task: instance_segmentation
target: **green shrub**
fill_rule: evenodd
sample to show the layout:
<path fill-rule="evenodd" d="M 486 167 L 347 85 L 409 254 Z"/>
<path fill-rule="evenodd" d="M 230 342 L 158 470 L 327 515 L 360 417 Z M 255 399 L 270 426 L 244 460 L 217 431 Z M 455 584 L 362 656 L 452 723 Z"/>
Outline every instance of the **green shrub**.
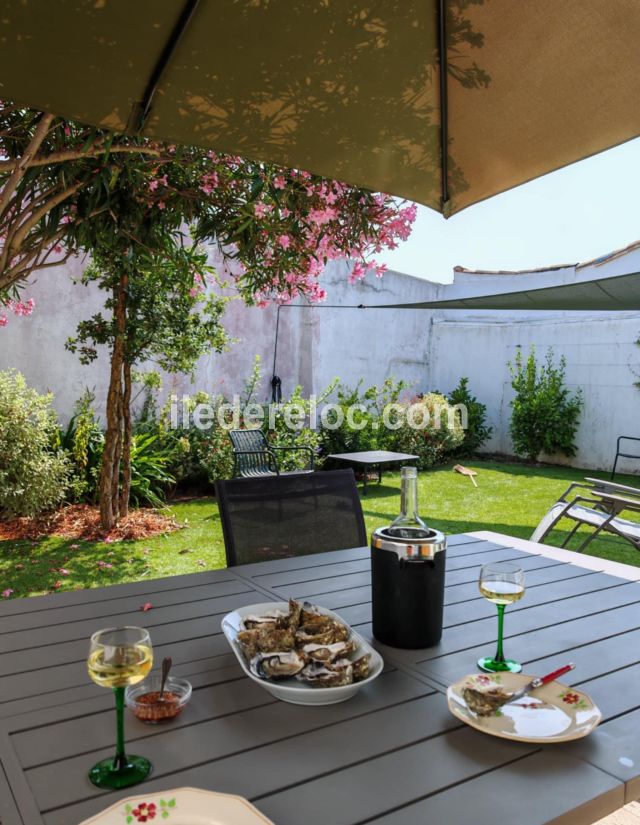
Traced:
<path fill-rule="evenodd" d="M 311 412 L 309 399 L 303 398 L 301 386 L 297 386 L 292 393 L 290 398 L 272 407 L 271 419 L 263 426 L 269 445 L 276 447 L 308 447 L 317 459 L 320 445 L 320 433 L 318 429 L 312 429 L 309 425 L 309 416 Z M 280 470 L 285 472 L 304 468 L 309 465 L 310 459 L 309 450 L 292 450 L 276 453 Z M 299 425 L 292 429 L 287 424 L 288 420 L 295 425 L 299 420 Z M 327 393 L 325 393 L 317 400 L 321 404 Z M 334 385 L 326 392 L 332 392 Z M 268 407 L 264 414 L 269 415 Z M 316 462 L 316 468 L 322 462 Z"/>
<path fill-rule="evenodd" d="M 464 436 L 459 415 L 455 412 L 445 397 L 436 393 L 431 393 L 411 399 L 402 398 L 408 384 L 388 378 L 381 387 L 373 386 L 362 392 L 360 383 L 354 390 L 339 386 L 337 396 L 337 403 L 342 413 L 342 424 L 337 428 L 323 425 L 321 435 L 322 447 L 324 454 L 371 450 L 385 450 L 411 453 L 419 456 L 417 463 L 420 468 L 426 468 L 442 461 L 463 443 Z M 411 426 L 407 416 L 410 407 L 413 407 L 417 422 L 426 421 L 426 425 L 416 429 Z M 363 409 L 352 415 L 351 424 L 347 418 L 347 409 L 359 404 Z M 329 416 L 330 422 L 335 421 L 335 417 Z M 450 418 L 452 426 L 448 426 Z"/>
<path fill-rule="evenodd" d="M 63 500 L 69 485 L 71 468 L 69 460 L 59 446 L 59 432 L 56 415 L 51 406 L 51 394 L 43 395 L 28 387 L 23 376 L 15 370 L 0 373 L 0 517 L 33 516 L 54 507 Z"/>
<path fill-rule="evenodd" d="M 557 452 L 572 457 L 576 451 L 574 440 L 584 399 L 580 390 L 572 396 L 565 384 L 566 361 L 562 356 L 558 366 L 554 366 L 552 349 L 549 348 L 544 364 L 538 364 L 533 347 L 525 363 L 519 350 L 513 363 L 508 363 L 512 379 L 511 383 L 516 397 L 511 401 L 512 415 L 510 425 L 510 433 L 516 454 L 535 461 L 541 453 L 552 454 Z"/>
<path fill-rule="evenodd" d="M 388 448 L 396 451 L 414 454 L 418 456 L 416 463 L 420 469 L 426 469 L 440 463 L 460 447 L 464 439 L 464 431 L 461 424 L 459 412 L 455 411 L 444 396 L 438 393 L 428 393 L 413 399 L 410 403 L 414 408 L 417 422 L 424 414 L 427 425 L 418 429 L 411 427 L 405 415 L 403 426 L 390 432 L 395 433 Z"/>
<path fill-rule="evenodd" d="M 393 377 L 388 377 L 381 386 L 374 385 L 362 391 L 362 380 L 354 389 L 338 384 L 336 388 L 336 406 L 340 411 L 330 412 L 327 418 L 330 423 L 336 422 L 338 415 L 342 422 L 339 427 L 322 426 L 320 436 L 323 454 L 376 450 L 394 450 L 393 445 L 397 439 L 397 434 L 383 425 L 383 414 L 390 405 L 399 403 L 400 398 L 409 385 L 402 381 L 396 382 Z M 362 408 L 353 412 L 350 422 L 347 416 L 348 410 L 357 406 Z M 390 412 L 390 420 L 395 417 Z"/>
<path fill-rule="evenodd" d="M 467 456 L 474 453 L 488 440 L 491 435 L 493 428 L 486 424 L 486 405 L 482 404 L 468 389 L 468 377 L 461 377 L 459 384 L 448 396 L 449 403 L 454 406 L 463 405 L 467 411 L 467 425 L 464 431 L 464 438 L 462 444 L 453 451 L 456 456 Z"/>
<path fill-rule="evenodd" d="M 131 446 L 131 481 L 130 496 L 132 501 L 138 506 L 146 504 L 157 507 L 164 505 L 166 490 L 176 481 L 168 470 L 172 459 L 172 450 L 170 446 L 162 444 L 157 434 L 145 433 L 133 434 Z"/>
<path fill-rule="evenodd" d="M 96 502 L 101 459 L 104 446 L 104 433 L 96 418 L 93 406 L 95 395 L 87 388 L 76 403 L 74 414 L 65 430 L 60 432 L 61 446 L 67 453 L 72 465 L 72 471 L 68 497 L 75 502 L 84 501 L 91 503 Z"/>
<path fill-rule="evenodd" d="M 171 448 L 171 461 L 167 469 L 175 478 L 177 484 L 188 487 L 202 487 L 221 479 L 230 478 L 233 473 L 233 455 L 227 430 L 218 425 L 218 411 L 221 404 L 225 403 L 224 396 L 210 396 L 207 392 L 200 391 L 191 396 L 185 404 L 186 421 L 179 421 L 179 428 L 172 428 L 170 420 L 170 400 L 164 405 L 159 417 L 158 429 L 162 443 Z M 210 404 L 214 412 L 214 419 L 209 429 L 198 429 L 193 422 L 193 413 L 199 404 Z"/>

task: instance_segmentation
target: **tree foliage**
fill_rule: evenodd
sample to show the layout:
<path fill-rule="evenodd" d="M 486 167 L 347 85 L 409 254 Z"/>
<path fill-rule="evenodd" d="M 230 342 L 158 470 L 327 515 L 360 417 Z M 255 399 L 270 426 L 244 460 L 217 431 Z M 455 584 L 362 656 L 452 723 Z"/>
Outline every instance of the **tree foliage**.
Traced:
<path fill-rule="evenodd" d="M 140 227 L 161 224 L 166 231 L 175 231 L 186 218 L 193 226 L 195 240 L 215 241 L 232 269 L 238 290 L 248 302 L 285 301 L 303 294 L 317 301 L 325 296 L 318 279 L 326 261 L 347 258 L 354 262 L 353 278 L 361 278 L 370 270 L 383 271 L 369 256 L 407 237 L 416 213 L 415 205 L 405 205 L 390 197 L 293 169 L 288 169 L 192 147 L 174 146 L 70 123 L 46 113 L 25 110 L 13 103 L 0 103 L 0 299 L 12 309 L 21 304 L 19 290 L 32 271 L 57 265 L 79 250 L 90 251 L 119 231 L 121 198 L 125 192 L 135 192 Z"/>

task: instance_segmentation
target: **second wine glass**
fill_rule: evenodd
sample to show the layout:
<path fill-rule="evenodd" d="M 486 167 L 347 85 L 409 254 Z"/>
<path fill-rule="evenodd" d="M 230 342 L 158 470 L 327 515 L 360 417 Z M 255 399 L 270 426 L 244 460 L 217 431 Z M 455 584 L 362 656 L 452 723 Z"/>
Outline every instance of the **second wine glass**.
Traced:
<path fill-rule="evenodd" d="M 481 670 L 489 672 L 507 672 L 518 673 L 522 670 L 521 664 L 514 660 L 505 658 L 503 650 L 503 630 L 505 606 L 512 604 L 524 597 L 525 589 L 524 571 L 516 565 L 508 562 L 497 562 L 483 565 L 480 572 L 479 583 L 480 592 L 488 600 L 496 604 L 498 612 L 498 640 L 496 653 L 494 657 L 481 657 L 478 661 L 478 666 Z"/>

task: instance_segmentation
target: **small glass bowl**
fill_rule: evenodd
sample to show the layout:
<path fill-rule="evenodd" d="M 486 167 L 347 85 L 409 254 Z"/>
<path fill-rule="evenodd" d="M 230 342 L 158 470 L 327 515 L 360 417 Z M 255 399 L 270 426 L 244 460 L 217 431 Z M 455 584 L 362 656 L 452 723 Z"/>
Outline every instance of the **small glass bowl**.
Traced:
<path fill-rule="evenodd" d="M 180 714 L 191 698 L 192 686 L 187 680 L 170 676 L 166 680 L 164 696 L 162 700 L 158 700 L 161 684 L 161 674 L 156 674 L 135 685 L 127 687 L 125 695 L 126 704 L 138 719 L 151 724 L 161 723 L 175 718 Z"/>

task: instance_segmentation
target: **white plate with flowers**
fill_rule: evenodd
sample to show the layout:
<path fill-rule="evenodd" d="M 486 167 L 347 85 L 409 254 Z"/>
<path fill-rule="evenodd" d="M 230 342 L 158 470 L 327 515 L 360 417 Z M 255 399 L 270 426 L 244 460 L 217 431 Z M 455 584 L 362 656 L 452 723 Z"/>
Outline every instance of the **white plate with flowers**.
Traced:
<path fill-rule="evenodd" d="M 136 825 L 143 823 L 174 825 L 273 825 L 272 821 L 268 819 L 243 797 L 192 788 L 180 788 L 157 793 L 144 793 L 121 800 L 99 814 L 85 821 L 79 825 Z"/>
<path fill-rule="evenodd" d="M 524 687 L 533 677 L 522 674 L 500 673 L 496 674 L 474 674 L 466 676 L 448 688 L 447 695 L 449 709 L 453 715 L 472 727 L 490 735 L 522 742 L 545 744 L 571 741 L 588 735 L 601 722 L 602 714 L 589 695 L 575 688 L 554 680 L 518 700 L 505 704 L 488 716 L 480 716 L 468 707 L 463 695 L 465 688 L 486 691 L 501 689 L 508 693 L 514 692 Z"/>

